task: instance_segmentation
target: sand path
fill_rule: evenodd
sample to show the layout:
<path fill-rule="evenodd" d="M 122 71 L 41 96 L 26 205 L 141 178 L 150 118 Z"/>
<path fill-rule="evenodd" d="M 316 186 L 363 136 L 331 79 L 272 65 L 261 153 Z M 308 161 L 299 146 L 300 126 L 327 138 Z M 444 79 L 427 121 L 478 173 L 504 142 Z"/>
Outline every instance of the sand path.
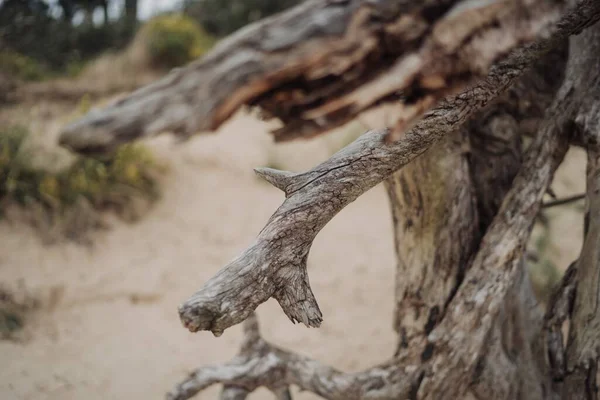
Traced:
<path fill-rule="evenodd" d="M 275 163 L 297 170 L 311 166 L 330 155 L 332 142 L 323 140 L 273 147 L 262 124 L 248 117 L 239 117 L 214 136 L 196 138 L 182 146 L 173 147 L 165 137 L 152 143 L 158 153 L 170 160 L 171 170 L 164 186 L 164 197 L 144 219 L 132 226 L 114 221 L 112 229 L 95 235 L 95 245 L 92 250 L 69 243 L 45 247 L 26 227 L 0 224 L 0 282 L 15 283 L 22 278 L 29 289 L 49 299 L 27 328 L 29 339 L 24 343 L 0 342 L 0 400 L 61 399 L 161 399 L 169 389 L 195 367 L 227 360 L 237 352 L 241 330 L 235 326 L 218 339 L 207 333 L 191 334 L 181 327 L 176 311 L 177 305 L 248 245 L 283 199 L 281 193 L 255 177 L 250 168 Z M 340 213 L 318 236 L 308 260 L 311 282 L 325 317 L 322 329 L 310 329 L 290 323 L 273 300 L 258 308 L 263 334 L 267 339 L 347 371 L 359 370 L 389 357 L 394 352 L 395 340 L 391 324 L 394 262 L 388 204 L 381 185 L 360 198 Z M 197 399 L 215 399 L 218 387 L 200 394 Z M 270 399 L 273 395 L 259 390 L 250 399 Z M 315 396 L 303 393 L 294 398 L 309 399 Z"/>

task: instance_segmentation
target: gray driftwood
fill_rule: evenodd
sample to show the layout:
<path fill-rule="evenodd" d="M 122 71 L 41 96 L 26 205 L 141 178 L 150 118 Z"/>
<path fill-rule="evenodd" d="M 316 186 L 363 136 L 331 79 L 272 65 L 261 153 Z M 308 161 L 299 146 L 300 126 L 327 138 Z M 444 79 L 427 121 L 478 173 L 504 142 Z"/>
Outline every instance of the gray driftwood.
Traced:
<path fill-rule="evenodd" d="M 211 55 L 66 128 L 61 143 L 81 152 L 106 151 L 123 142 L 171 129 L 183 135 L 216 128 L 243 104 L 260 106 L 266 117 L 280 118 L 284 126 L 275 133 L 279 140 L 305 137 L 327 131 L 382 101 L 397 101 L 407 118 L 386 129 L 369 131 L 328 160 L 306 172 L 296 173 L 258 167 L 256 173 L 285 193 L 285 200 L 250 246 L 179 307 L 182 322 L 190 331 L 209 330 L 218 337 L 228 327 L 244 321 L 245 338 L 239 355 L 227 364 L 199 368 L 170 392 L 169 399 L 188 399 L 212 384 L 223 384 L 222 399 L 244 399 L 260 385 L 269 388 L 277 399 L 291 399 L 291 384 L 329 399 L 497 399 L 513 400 L 596 399 L 596 377 L 600 348 L 600 197 L 600 24 L 600 1 L 391 1 L 315 0 L 248 28 L 224 41 Z M 273 296 L 289 318 L 315 328 L 324 320 L 311 289 L 306 268 L 307 254 L 316 235 L 341 209 L 381 181 L 385 181 L 392 210 L 398 264 L 394 326 L 399 336 L 397 352 L 389 361 L 357 373 L 346 373 L 271 345 L 260 337 L 254 309 Z M 588 150 L 587 218 L 585 239 L 580 257 L 568 270 L 544 313 L 533 294 L 525 264 L 525 247 L 551 181 L 571 142 Z M 521 138 L 526 134 L 534 139 L 525 151 Z M 570 324 L 567 341 L 563 336 L 563 324 Z"/>
<path fill-rule="evenodd" d="M 61 144 L 80 152 L 98 152 L 110 150 L 120 143 L 168 131 L 184 136 L 216 129 L 243 105 L 259 106 L 265 118 L 277 117 L 284 125 L 274 133 L 279 141 L 319 134 L 351 120 L 360 112 L 386 101 L 393 101 L 405 109 L 403 120 L 397 122 L 392 131 L 396 137 L 443 97 L 463 88 L 475 78 L 485 76 L 493 63 L 503 58 L 510 50 L 551 33 L 569 5 L 566 1 L 527 0 L 461 1 L 441 0 L 419 1 L 393 0 L 310 0 L 287 12 L 250 26 L 224 40 L 207 56 L 181 69 L 175 70 L 163 79 L 137 91 L 104 109 L 94 111 L 66 128 L 61 137 Z M 581 29 L 595 20 L 594 0 L 579 3 Z"/>

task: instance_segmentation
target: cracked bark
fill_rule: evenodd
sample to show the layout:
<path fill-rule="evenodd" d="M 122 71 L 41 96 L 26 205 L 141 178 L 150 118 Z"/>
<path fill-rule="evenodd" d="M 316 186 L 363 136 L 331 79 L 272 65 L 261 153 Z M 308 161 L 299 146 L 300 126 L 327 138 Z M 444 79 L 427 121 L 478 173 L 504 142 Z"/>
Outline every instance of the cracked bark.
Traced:
<path fill-rule="evenodd" d="M 284 381 L 333 399 L 456 398 L 468 395 L 478 399 L 485 393 L 493 393 L 496 398 L 518 398 L 537 399 L 550 398 L 549 376 L 543 376 L 544 365 L 538 365 L 540 354 L 536 333 L 541 328 L 539 315 L 535 315 L 535 305 L 521 261 L 523 250 L 543 195 L 566 149 L 566 137 L 559 134 L 565 124 L 561 113 L 554 112 L 564 103 L 559 102 L 551 112 L 556 117 L 547 121 L 531 147 L 526 161 L 495 218 L 481 242 L 481 247 L 461 286 L 450 302 L 446 314 L 436 326 L 416 343 L 409 353 L 400 351 L 396 359 L 358 374 L 344 374 L 316 363 L 309 369 L 311 378 L 303 382 L 287 377 Z M 434 160 L 439 154 L 464 166 L 459 158 L 465 156 L 460 146 L 447 137 L 418 161 Z M 316 388 L 307 383 L 317 379 L 323 383 L 323 387 Z M 462 193 L 461 189 L 448 185 L 451 193 Z M 491 210 L 495 205 L 482 204 L 481 210 Z M 293 368 L 299 364 L 285 361 L 286 368 Z M 503 176 L 504 170 L 497 170 L 491 177 Z M 505 146 L 514 147 L 510 134 Z M 476 208 L 466 200 L 467 210 Z M 461 179 L 470 180 L 468 171 Z M 509 160 L 501 160 L 500 164 L 510 164 Z M 459 150 L 448 153 L 440 149 Z M 498 158 L 507 156 L 500 151 Z M 494 119 L 487 119 L 493 127 Z M 479 202 L 486 203 L 486 197 Z M 267 382 L 265 376 L 261 382 Z M 309 360 L 304 359 L 304 366 Z"/>
<path fill-rule="evenodd" d="M 337 126 L 381 101 L 401 101 L 406 117 L 389 130 L 372 130 L 322 164 L 302 174 L 258 168 L 257 173 L 285 193 L 286 198 L 250 247 L 225 267 L 179 308 L 182 323 L 191 331 L 210 330 L 217 336 L 234 324 L 246 320 L 245 339 L 240 355 L 226 365 L 200 368 L 172 391 L 171 399 L 188 398 L 211 384 L 224 383 L 222 399 L 242 399 L 259 386 L 267 386 L 277 398 L 288 399 L 291 384 L 329 399 L 427 399 L 482 398 L 530 400 L 564 398 L 590 399 L 594 396 L 598 349 L 598 286 L 597 243 L 598 109 L 598 25 L 572 40 L 566 79 L 551 107 L 541 116 L 555 87 L 534 73 L 496 101 L 542 54 L 595 22 L 600 16 L 600 3 L 589 0 L 579 1 L 566 15 L 567 2 L 514 1 L 496 2 L 383 2 L 316 0 L 240 32 L 220 45 L 210 56 L 66 128 L 60 142 L 78 151 L 105 151 L 125 141 L 171 129 L 185 135 L 203 129 L 215 129 L 243 104 L 258 105 L 268 117 L 277 117 L 286 125 L 275 134 L 280 140 L 310 136 Z M 316 234 L 336 213 L 367 190 L 387 178 L 394 216 L 399 267 L 395 326 L 402 340 L 393 360 L 352 375 L 270 345 L 261 339 L 252 312 L 259 304 L 274 296 L 291 320 L 318 327 L 323 318 L 309 284 L 305 261 Z M 524 249 L 545 192 L 566 150 L 570 133 L 577 133 L 572 139 L 588 148 L 590 221 L 582 256 L 562 286 L 566 292 L 556 296 L 543 327 L 523 264 Z M 534 140 L 522 161 L 518 135 L 533 134 Z M 567 319 L 572 323 L 566 350 L 557 328 Z M 493 104 L 464 126 L 472 115 L 494 100 Z M 473 81 L 487 72 L 485 80 Z"/>
<path fill-rule="evenodd" d="M 386 181 L 394 218 L 396 251 L 398 257 L 395 326 L 399 336 L 398 355 L 416 360 L 431 356 L 436 347 L 427 344 L 427 337 L 440 322 L 459 287 L 484 234 L 497 212 L 521 165 L 521 137 L 525 129 L 539 124 L 561 81 L 566 59 L 565 46 L 558 46 L 512 87 L 509 91 L 473 117 L 465 126 L 447 137 Z M 487 340 L 486 349 L 479 356 L 469 394 L 474 398 L 521 398 L 523 392 L 528 393 L 527 399 L 543 398 L 539 387 L 550 387 L 550 379 L 544 377 L 543 349 L 534 342 L 542 329 L 542 317 L 531 289 L 526 270 L 519 266 L 519 272 Z M 425 352 L 413 354 L 415 348 Z"/>
<path fill-rule="evenodd" d="M 546 318 L 547 324 L 546 345 L 554 376 L 563 399 L 590 400 L 597 398 L 597 373 L 600 354 L 600 311 L 598 305 L 600 293 L 600 151 L 598 146 L 600 139 L 600 26 L 597 24 L 571 40 L 572 54 L 567 72 L 568 78 L 564 88 L 565 96 L 569 97 L 573 105 L 571 115 L 574 125 L 575 136 L 574 141 L 586 147 L 588 156 L 586 197 L 587 207 L 584 243 L 579 257 L 569 269 L 548 310 Z M 566 320 L 569 324 L 568 345 L 564 348 L 561 326 Z"/>
<path fill-rule="evenodd" d="M 479 110 L 505 90 L 542 54 L 580 26 L 582 20 L 589 22 L 589 15 L 579 10 L 563 18 L 559 28 L 551 38 L 526 48 L 512 52 L 505 60 L 492 68 L 487 78 L 460 93 L 445 100 L 436 108 L 430 111 L 395 143 L 386 143 L 386 131 L 368 132 L 325 162 L 306 172 L 297 174 L 276 172 L 265 169 L 257 171 L 262 176 L 267 176 L 272 183 L 284 190 L 287 198 L 259 234 L 255 241 L 245 252 L 222 269 L 195 294 L 180 306 L 180 315 L 183 323 L 190 331 L 209 330 L 219 336 L 225 329 L 244 320 L 258 305 L 271 297 L 276 298 L 289 318 L 314 327 L 321 325 L 322 316 L 309 284 L 306 268 L 306 260 L 312 241 L 325 224 L 346 205 L 424 152 L 434 143 L 466 121 L 473 112 Z M 599 13 L 600 5 L 596 4 Z"/>
<path fill-rule="evenodd" d="M 395 123 L 392 136 L 396 138 L 446 95 L 454 93 L 487 74 L 493 64 L 503 59 L 511 50 L 565 30 L 580 30 L 597 19 L 598 5 L 594 0 L 580 0 L 572 12 L 572 20 L 565 20 L 569 1 L 471 1 L 433 0 L 425 2 L 400 0 L 375 1 L 367 0 L 311 0 L 279 15 L 254 24 L 224 40 L 204 58 L 173 72 L 160 81 L 140 89 L 102 110 L 96 110 L 65 128 L 60 139 L 62 144 L 80 152 L 106 152 L 125 142 L 167 131 L 186 137 L 200 131 L 215 130 L 243 105 L 258 106 L 266 118 L 278 118 L 284 125 L 274 133 L 277 140 L 286 140 L 323 133 L 353 119 L 359 113 L 383 102 L 394 101 L 404 110 L 403 119 Z"/>
<path fill-rule="evenodd" d="M 345 374 L 312 360 L 285 352 L 275 357 L 272 350 L 257 351 L 254 356 L 242 360 L 238 358 L 223 366 L 201 368 L 174 390 L 174 397 L 180 393 L 189 396 L 211 384 L 220 383 L 236 383 L 251 391 L 258 385 L 272 386 L 273 376 L 277 376 L 277 382 L 297 385 L 303 389 L 312 391 L 327 399 L 387 399 L 408 398 L 431 399 L 460 398 L 471 392 L 472 378 L 480 365 L 478 356 L 483 354 L 493 328 L 501 325 L 503 313 L 510 315 L 511 307 L 506 305 L 506 299 L 523 287 L 515 283 L 518 276 L 523 273 L 520 259 L 543 194 L 566 149 L 566 137 L 560 135 L 553 122 L 548 124 L 532 145 L 524 164 L 492 224 L 482 240 L 483 247 L 478 252 L 472 267 L 465 276 L 466 285 L 461 285 L 445 317 L 427 337 L 426 343 L 421 343 L 413 354 L 419 354 L 419 360 L 410 359 L 410 355 L 402 354 L 388 362 L 356 374 Z M 284 371 L 276 374 L 272 369 L 276 367 Z M 219 374 L 214 373 L 216 369 L 223 371 Z M 523 313 L 525 321 L 529 313 Z M 262 365 L 255 370 L 253 365 Z"/>

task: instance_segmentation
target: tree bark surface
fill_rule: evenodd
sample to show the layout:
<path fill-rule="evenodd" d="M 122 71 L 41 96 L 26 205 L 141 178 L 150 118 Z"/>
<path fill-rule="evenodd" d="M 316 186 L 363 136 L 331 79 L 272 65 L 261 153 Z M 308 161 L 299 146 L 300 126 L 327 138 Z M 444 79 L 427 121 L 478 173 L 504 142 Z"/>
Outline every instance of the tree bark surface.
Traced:
<path fill-rule="evenodd" d="M 167 131 L 186 137 L 197 132 L 215 130 L 243 105 L 259 106 L 265 118 L 278 118 L 284 125 L 274 133 L 277 140 L 286 140 L 323 133 L 353 119 L 361 112 L 385 102 L 395 101 L 404 116 L 390 129 L 390 139 L 396 139 L 445 96 L 455 93 L 488 74 L 492 65 L 505 57 L 511 50 L 561 32 L 565 35 L 583 29 L 597 19 L 600 8 L 596 0 L 580 0 L 573 8 L 565 1 L 547 1 L 543 0 L 471 1 L 433 0 L 428 1 L 310 0 L 282 13 L 247 27 L 221 42 L 205 57 L 173 72 L 161 80 L 137 91 L 102 110 L 96 110 L 65 128 L 60 139 L 62 144 L 80 152 L 105 152 L 122 143 Z"/>

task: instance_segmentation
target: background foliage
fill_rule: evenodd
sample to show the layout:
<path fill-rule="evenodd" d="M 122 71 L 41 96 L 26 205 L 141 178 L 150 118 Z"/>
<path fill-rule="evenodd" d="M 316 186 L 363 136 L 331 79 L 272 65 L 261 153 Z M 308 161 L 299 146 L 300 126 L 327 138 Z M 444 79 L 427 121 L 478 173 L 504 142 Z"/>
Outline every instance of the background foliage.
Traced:
<path fill-rule="evenodd" d="M 226 1 L 222 0 L 186 0 L 184 4 L 184 11 L 202 25 L 207 32 L 219 37 L 227 35 L 250 23 L 281 11 L 301 2 L 303 0 L 230 0 Z"/>

